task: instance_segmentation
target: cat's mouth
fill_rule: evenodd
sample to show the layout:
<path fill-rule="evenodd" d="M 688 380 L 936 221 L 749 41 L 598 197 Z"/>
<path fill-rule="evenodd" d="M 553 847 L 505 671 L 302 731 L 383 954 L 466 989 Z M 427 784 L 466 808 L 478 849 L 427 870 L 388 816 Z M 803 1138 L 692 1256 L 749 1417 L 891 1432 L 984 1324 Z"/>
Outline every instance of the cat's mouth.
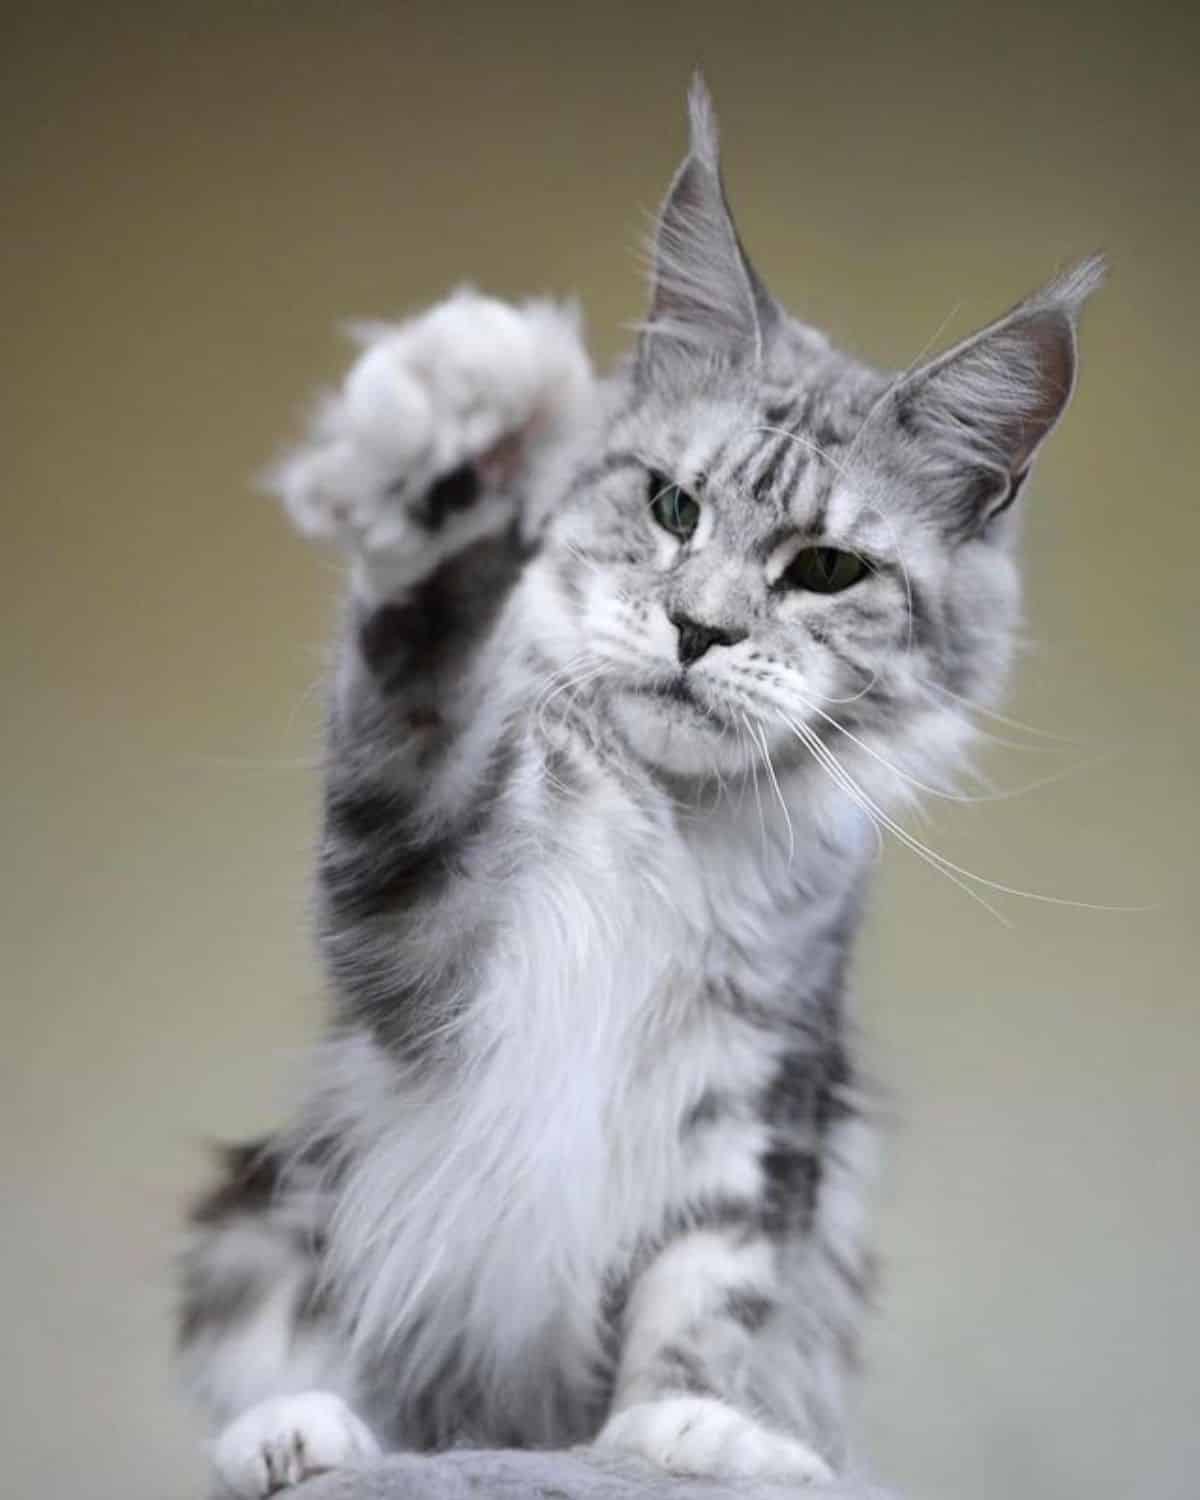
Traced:
<path fill-rule="evenodd" d="M 681 673 L 625 679 L 611 697 L 613 722 L 633 750 L 644 760 L 678 775 L 703 778 L 720 777 L 724 768 L 734 773 L 742 767 L 740 741 L 731 710 L 725 710 L 719 696 L 710 690 L 709 682 L 693 682 Z"/>
<path fill-rule="evenodd" d="M 626 690 L 640 698 L 672 704 L 685 710 L 691 718 L 713 729 L 723 731 L 729 727 L 728 721 L 711 702 L 707 696 L 701 697 L 682 672 L 669 678 L 644 681 L 626 684 Z"/>

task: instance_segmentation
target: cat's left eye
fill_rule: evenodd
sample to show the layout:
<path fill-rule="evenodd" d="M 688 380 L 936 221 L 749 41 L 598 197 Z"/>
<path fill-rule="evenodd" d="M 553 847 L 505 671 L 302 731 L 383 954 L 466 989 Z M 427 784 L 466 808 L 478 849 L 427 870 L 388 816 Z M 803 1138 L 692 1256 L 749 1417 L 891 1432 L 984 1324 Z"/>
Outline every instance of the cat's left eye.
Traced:
<path fill-rule="evenodd" d="M 650 508 L 655 519 L 665 530 L 682 539 L 686 539 L 694 533 L 700 517 L 700 507 L 697 501 L 679 486 L 668 480 L 660 474 L 652 472 L 649 477 Z"/>
<path fill-rule="evenodd" d="M 805 547 L 797 552 L 779 579 L 777 586 L 825 594 L 838 593 L 861 581 L 872 569 L 858 554 L 827 546 Z"/>

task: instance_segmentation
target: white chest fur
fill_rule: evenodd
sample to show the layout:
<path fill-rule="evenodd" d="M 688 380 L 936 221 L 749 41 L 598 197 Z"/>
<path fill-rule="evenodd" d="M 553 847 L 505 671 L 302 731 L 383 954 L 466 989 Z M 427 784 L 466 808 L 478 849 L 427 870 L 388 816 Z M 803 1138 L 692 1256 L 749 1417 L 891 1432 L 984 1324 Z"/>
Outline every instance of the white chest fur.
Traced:
<path fill-rule="evenodd" d="M 499 895 L 495 933 L 459 1037 L 463 1061 L 452 1072 L 397 1081 L 396 1064 L 362 1038 L 341 1043 L 337 1114 L 361 1147 L 331 1230 L 331 1269 L 354 1315 L 360 1341 L 376 1349 L 400 1338 L 413 1379 L 434 1378 L 454 1343 L 468 1337 L 502 1379 L 528 1365 L 533 1351 L 553 1345 L 568 1377 L 595 1359 L 603 1275 L 683 1204 L 758 1194 L 766 1134 L 754 1105 L 773 1074 L 781 1044 L 731 1006 L 711 1003 L 712 990 L 729 978 L 753 988 L 771 968 L 769 919 L 775 899 L 758 834 L 707 859 L 669 820 L 658 821 L 615 794 L 610 802 L 583 801 Z M 713 1098 L 746 1102 L 716 1120 L 686 1128 Z"/>

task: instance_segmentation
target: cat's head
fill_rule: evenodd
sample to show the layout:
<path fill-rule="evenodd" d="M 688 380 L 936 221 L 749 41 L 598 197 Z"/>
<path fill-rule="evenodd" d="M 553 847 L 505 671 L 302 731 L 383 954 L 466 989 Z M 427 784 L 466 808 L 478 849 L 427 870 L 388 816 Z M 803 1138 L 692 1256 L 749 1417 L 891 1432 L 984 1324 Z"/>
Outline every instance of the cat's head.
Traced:
<path fill-rule="evenodd" d="M 788 315 L 766 289 L 741 246 L 723 190 L 712 110 L 701 82 L 691 92 L 691 148 L 667 195 L 654 240 L 652 303 L 598 446 L 587 455 L 550 529 L 546 557 L 556 589 L 560 660 L 570 659 L 603 697 L 618 730 L 638 757 L 674 774 L 723 776 L 769 754 L 777 769 L 823 759 L 832 778 L 845 768 L 875 795 L 903 793 L 904 780 L 944 777 L 969 735 L 962 704 L 994 697 L 1007 667 L 1020 603 L 1014 545 L 1018 493 L 1040 446 L 1061 417 L 1075 384 L 1077 314 L 1103 273 L 1095 259 L 1062 276 L 980 333 L 895 378 L 864 366 Z"/>

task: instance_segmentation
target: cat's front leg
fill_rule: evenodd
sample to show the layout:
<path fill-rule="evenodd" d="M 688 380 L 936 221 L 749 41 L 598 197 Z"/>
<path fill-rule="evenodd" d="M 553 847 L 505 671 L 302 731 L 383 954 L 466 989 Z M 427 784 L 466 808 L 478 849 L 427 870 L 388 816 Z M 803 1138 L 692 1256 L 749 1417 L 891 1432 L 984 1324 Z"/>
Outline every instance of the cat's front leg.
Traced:
<path fill-rule="evenodd" d="M 768 1237 L 745 1225 L 697 1229 L 671 1242 L 633 1284 L 622 1318 L 622 1347 L 612 1411 L 595 1442 L 602 1449 L 634 1455 L 673 1473 L 716 1478 L 827 1482 L 833 1477 L 824 1459 L 800 1437 L 764 1424 L 756 1415 L 752 1384 L 757 1344 L 775 1315 L 778 1292 L 775 1247 Z"/>
<path fill-rule="evenodd" d="M 320 402 L 307 441 L 276 467 L 270 478 L 298 529 L 307 536 L 334 542 L 353 560 L 356 597 L 366 605 L 402 598 L 448 560 L 482 539 L 502 533 L 518 516 L 539 463 L 568 439 L 590 411 L 594 383 L 574 310 L 544 301 L 512 305 L 464 289 L 404 323 L 372 325 L 361 330 L 365 348 L 338 390 Z"/>

